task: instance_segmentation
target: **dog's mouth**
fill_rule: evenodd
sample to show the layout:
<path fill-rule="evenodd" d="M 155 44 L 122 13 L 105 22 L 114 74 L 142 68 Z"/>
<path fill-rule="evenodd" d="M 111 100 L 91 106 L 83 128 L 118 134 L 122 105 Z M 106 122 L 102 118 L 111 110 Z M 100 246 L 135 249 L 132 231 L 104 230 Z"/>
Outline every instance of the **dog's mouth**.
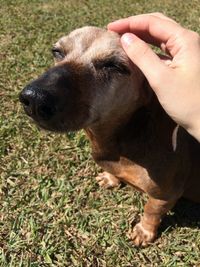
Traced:
<path fill-rule="evenodd" d="M 57 132 L 61 132 L 77 131 L 81 129 L 82 128 L 78 119 L 68 119 L 67 116 L 64 111 L 59 111 L 55 109 L 53 113 L 52 108 L 46 108 L 48 107 L 43 108 L 38 112 L 26 106 L 23 106 L 24 108 L 25 113 L 28 115 L 32 122 L 33 122 L 41 128 L 48 131 Z"/>
<path fill-rule="evenodd" d="M 54 107 L 42 106 L 37 109 L 34 107 L 30 108 L 30 106 L 24 105 L 23 106 L 25 113 L 37 123 L 41 123 L 39 122 L 41 121 L 45 123 L 48 123 L 56 112 L 56 108 Z"/>
<path fill-rule="evenodd" d="M 54 132 L 58 132 L 63 133 L 73 131 L 77 131 L 81 129 L 81 127 L 80 127 L 73 122 L 69 122 L 67 123 L 64 121 L 60 120 L 56 119 L 58 120 L 44 121 L 38 121 L 34 120 L 39 127 L 45 130 Z"/>
<path fill-rule="evenodd" d="M 52 101 L 43 101 L 41 104 L 41 98 L 39 104 L 35 101 L 30 102 L 25 98 L 23 96 L 23 90 L 19 97 L 20 101 L 22 104 L 25 112 L 31 119 L 34 122 L 42 129 L 54 132 L 58 132 L 62 133 L 72 131 L 77 131 L 88 126 L 88 123 L 90 115 L 89 107 L 85 105 L 83 109 L 79 105 L 79 110 L 75 104 L 70 104 L 66 101 L 64 104 L 60 105 L 56 102 L 56 98 L 48 98 Z"/>

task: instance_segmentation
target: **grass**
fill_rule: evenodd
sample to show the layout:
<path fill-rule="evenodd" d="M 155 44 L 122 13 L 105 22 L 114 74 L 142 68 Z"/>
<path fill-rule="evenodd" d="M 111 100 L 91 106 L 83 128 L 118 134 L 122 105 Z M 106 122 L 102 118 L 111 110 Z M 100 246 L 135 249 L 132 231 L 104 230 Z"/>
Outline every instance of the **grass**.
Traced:
<path fill-rule="evenodd" d="M 89 25 L 105 26 L 109 21 L 134 14 L 161 11 L 174 18 L 185 26 L 199 32 L 200 10 L 199 0 L 182 1 L 162 0 L 142 1 L 128 0 L 111 1 L 105 0 L 96 1 L 92 0 L 84 1 L 40 0 L 0 0 L 0 134 L 0 171 L 1 175 L 0 188 L 0 267 L 29 266 L 33 267 L 44 266 L 110 267 L 159 266 L 200 266 L 200 206 L 186 201 L 181 201 L 176 207 L 166 218 L 162 224 L 159 236 L 154 245 L 140 249 L 134 247 L 126 234 L 139 216 L 142 211 L 145 198 L 128 186 L 112 190 L 101 190 L 93 179 L 99 170 L 91 159 L 90 148 L 83 132 L 60 135 L 42 131 L 32 124 L 24 114 L 18 100 L 18 94 L 25 84 L 50 66 L 52 62 L 50 51 L 51 46 L 58 38 L 71 30 L 80 26 Z"/>

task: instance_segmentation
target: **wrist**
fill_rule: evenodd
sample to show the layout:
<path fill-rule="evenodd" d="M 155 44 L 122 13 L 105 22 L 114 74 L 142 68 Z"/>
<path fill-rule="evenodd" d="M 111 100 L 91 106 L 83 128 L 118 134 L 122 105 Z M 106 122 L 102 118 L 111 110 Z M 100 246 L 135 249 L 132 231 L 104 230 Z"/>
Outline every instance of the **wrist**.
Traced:
<path fill-rule="evenodd" d="M 188 132 L 199 142 L 200 142 L 200 88 L 198 84 L 197 88 L 194 88 L 197 90 L 193 90 L 190 95 L 190 97 L 189 99 L 189 95 L 188 95 L 190 110 L 188 108 L 188 113 L 185 114 L 185 122 L 189 122 L 185 124 L 189 127 L 185 127 Z M 187 111 L 187 108 L 186 109 Z"/>
<path fill-rule="evenodd" d="M 193 125 L 192 125 L 187 129 L 186 129 L 188 132 L 189 133 L 199 142 L 200 142 L 200 116 L 199 114 L 199 119 L 194 121 Z"/>

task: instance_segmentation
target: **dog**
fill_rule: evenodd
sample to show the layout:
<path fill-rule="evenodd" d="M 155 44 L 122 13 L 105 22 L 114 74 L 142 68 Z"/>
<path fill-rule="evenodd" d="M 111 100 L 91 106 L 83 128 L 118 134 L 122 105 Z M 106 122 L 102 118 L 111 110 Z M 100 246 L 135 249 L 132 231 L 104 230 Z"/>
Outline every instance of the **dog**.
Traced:
<path fill-rule="evenodd" d="M 20 94 L 19 98 L 24 107 L 26 113 L 42 128 L 56 132 L 78 131 L 83 128 L 91 143 L 93 157 L 97 164 L 101 166 L 104 172 L 98 175 L 97 180 L 101 186 L 106 188 L 118 186 L 120 182 L 125 182 L 148 195 L 148 200 L 144 208 L 144 212 L 139 222 L 135 226 L 130 236 L 136 246 L 145 246 L 155 240 L 158 228 L 164 215 L 172 208 L 181 196 L 200 202 L 200 148 L 199 143 L 169 117 L 162 108 L 143 74 L 128 58 L 120 44 L 120 36 L 116 33 L 92 26 L 87 26 L 73 31 L 68 35 L 63 37 L 53 46 L 52 51 L 55 61 L 55 65 L 25 87 Z"/>

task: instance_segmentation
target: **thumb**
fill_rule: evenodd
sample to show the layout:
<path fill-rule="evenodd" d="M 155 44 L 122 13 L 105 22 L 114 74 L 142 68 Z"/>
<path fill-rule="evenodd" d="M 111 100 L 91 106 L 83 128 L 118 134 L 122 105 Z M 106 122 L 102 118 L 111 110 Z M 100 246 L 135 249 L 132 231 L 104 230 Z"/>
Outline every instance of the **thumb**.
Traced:
<path fill-rule="evenodd" d="M 168 72 L 168 68 L 160 59 L 147 43 L 142 40 L 135 35 L 131 33 L 126 33 L 121 36 L 121 41 L 123 48 L 133 63 L 138 66 L 143 73 L 146 77 L 152 87 L 156 81 L 157 84 L 158 80 L 162 79 L 162 74 Z"/>

